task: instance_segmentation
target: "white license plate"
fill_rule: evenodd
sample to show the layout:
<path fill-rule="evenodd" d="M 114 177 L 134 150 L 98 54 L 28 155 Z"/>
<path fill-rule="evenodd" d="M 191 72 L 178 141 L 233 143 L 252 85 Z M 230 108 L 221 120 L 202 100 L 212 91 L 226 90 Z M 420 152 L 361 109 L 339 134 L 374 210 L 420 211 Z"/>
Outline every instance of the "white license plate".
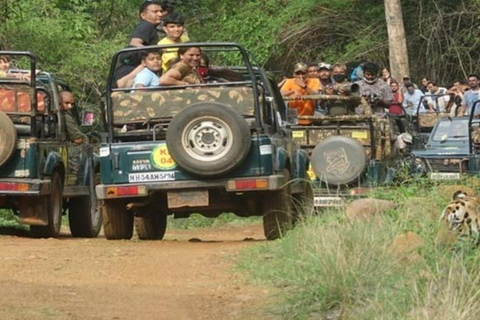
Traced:
<path fill-rule="evenodd" d="M 319 207 L 330 207 L 335 206 L 335 207 L 339 206 L 343 206 L 345 204 L 344 200 L 340 197 L 329 197 L 315 196 L 314 199 L 314 206 Z"/>
<path fill-rule="evenodd" d="M 434 173 L 430 173 L 429 178 L 433 180 L 456 180 L 460 179 L 460 173 L 454 172 L 432 172 Z"/>
<path fill-rule="evenodd" d="M 194 207 L 200 207 L 209 205 L 209 194 L 207 189 L 203 191 L 191 191 L 171 192 L 167 192 L 168 208 Z"/>

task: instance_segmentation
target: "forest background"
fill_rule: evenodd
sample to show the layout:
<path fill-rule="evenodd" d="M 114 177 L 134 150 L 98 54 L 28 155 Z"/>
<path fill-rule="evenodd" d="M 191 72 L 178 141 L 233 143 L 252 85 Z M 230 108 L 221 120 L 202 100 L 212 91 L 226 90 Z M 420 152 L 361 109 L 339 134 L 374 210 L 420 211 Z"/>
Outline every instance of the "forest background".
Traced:
<path fill-rule="evenodd" d="M 259 63 L 269 70 L 282 74 L 290 74 L 292 66 L 296 61 L 313 62 L 343 62 L 353 64 L 361 59 L 376 61 L 382 66 L 389 66 L 389 49 L 383 0 L 176 0 L 176 10 L 184 14 L 187 20 L 186 26 L 192 41 L 234 41 L 240 43 L 253 52 Z M 72 84 L 81 101 L 93 103 L 98 101 L 103 90 L 114 52 L 126 46 L 130 34 L 138 20 L 138 8 L 141 1 L 123 0 L 26 0 L 20 1 L 0 0 L 0 42 L 3 48 L 11 50 L 27 50 L 36 54 L 39 68 L 60 75 Z M 457 79 L 463 79 L 470 73 L 480 71 L 480 0 L 401 0 L 410 64 L 410 73 L 415 82 L 425 75 L 443 86 Z"/>

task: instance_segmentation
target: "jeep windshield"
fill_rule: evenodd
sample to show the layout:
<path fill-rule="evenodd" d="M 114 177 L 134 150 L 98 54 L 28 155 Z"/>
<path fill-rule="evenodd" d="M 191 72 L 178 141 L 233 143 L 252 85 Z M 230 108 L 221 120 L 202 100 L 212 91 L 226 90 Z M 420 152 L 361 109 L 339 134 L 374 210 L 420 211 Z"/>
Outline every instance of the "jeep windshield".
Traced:
<path fill-rule="evenodd" d="M 438 122 L 432 134 L 432 141 L 439 142 L 443 142 L 457 140 L 466 140 L 469 135 L 468 123 L 469 119 L 467 118 L 453 118 L 451 119 L 445 119 Z"/>
<path fill-rule="evenodd" d="M 133 134 L 153 134 L 153 131 L 161 131 L 163 124 L 167 125 L 174 116 L 185 107 L 206 103 L 213 103 L 231 105 L 240 114 L 246 118 L 253 118 L 258 111 L 260 100 L 265 92 L 263 87 L 257 85 L 257 65 L 253 63 L 249 53 L 239 45 L 232 43 L 190 43 L 186 44 L 125 49 L 120 51 L 113 57 L 107 90 L 107 123 L 111 124 L 109 130 L 112 136 L 123 136 Z M 144 56 L 152 52 L 166 52 L 181 49 L 199 48 L 202 54 L 202 60 L 188 65 L 190 68 L 185 73 L 190 77 L 194 77 L 196 81 L 179 81 L 184 83 L 167 85 L 160 83 L 156 85 L 139 87 L 135 85 L 135 80 L 119 87 L 120 80 L 125 73 L 125 69 L 143 68 L 138 66 Z M 205 55 L 209 66 L 205 68 Z M 165 75 L 166 71 L 160 71 Z"/>

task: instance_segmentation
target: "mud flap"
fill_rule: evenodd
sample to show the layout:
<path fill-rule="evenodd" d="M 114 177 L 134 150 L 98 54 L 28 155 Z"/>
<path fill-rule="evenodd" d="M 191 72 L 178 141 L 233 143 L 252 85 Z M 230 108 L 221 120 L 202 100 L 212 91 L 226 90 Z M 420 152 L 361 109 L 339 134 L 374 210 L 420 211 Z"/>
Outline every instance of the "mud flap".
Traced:
<path fill-rule="evenodd" d="M 43 196 L 30 196 L 28 197 L 21 197 L 16 201 L 15 205 L 19 212 L 18 217 L 18 222 L 24 224 L 33 225 L 44 226 L 48 225 L 47 197 Z"/>

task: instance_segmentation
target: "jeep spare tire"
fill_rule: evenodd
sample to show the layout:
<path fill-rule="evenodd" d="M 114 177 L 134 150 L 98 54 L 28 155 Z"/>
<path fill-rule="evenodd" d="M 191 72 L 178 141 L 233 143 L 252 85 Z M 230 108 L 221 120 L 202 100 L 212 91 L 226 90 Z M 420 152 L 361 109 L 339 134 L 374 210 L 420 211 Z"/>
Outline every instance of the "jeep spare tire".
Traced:
<path fill-rule="evenodd" d="M 224 174 L 234 169 L 244 161 L 250 150 L 251 138 L 250 129 L 244 118 L 234 110 L 225 105 L 211 102 L 198 104 L 186 107 L 173 118 L 167 130 L 166 141 L 169 152 L 174 161 L 183 169 L 197 176 L 212 177 Z"/>
<path fill-rule="evenodd" d="M 0 111 L 0 166 L 1 166 L 8 161 L 15 151 L 17 140 L 17 136 L 15 126 L 11 120 L 4 112 Z"/>
<path fill-rule="evenodd" d="M 311 159 L 313 171 L 320 180 L 331 185 L 337 185 L 346 184 L 354 181 L 362 174 L 366 167 L 367 163 L 367 156 L 363 146 L 356 140 L 347 137 L 339 136 L 333 136 L 324 140 L 314 148 Z"/>

